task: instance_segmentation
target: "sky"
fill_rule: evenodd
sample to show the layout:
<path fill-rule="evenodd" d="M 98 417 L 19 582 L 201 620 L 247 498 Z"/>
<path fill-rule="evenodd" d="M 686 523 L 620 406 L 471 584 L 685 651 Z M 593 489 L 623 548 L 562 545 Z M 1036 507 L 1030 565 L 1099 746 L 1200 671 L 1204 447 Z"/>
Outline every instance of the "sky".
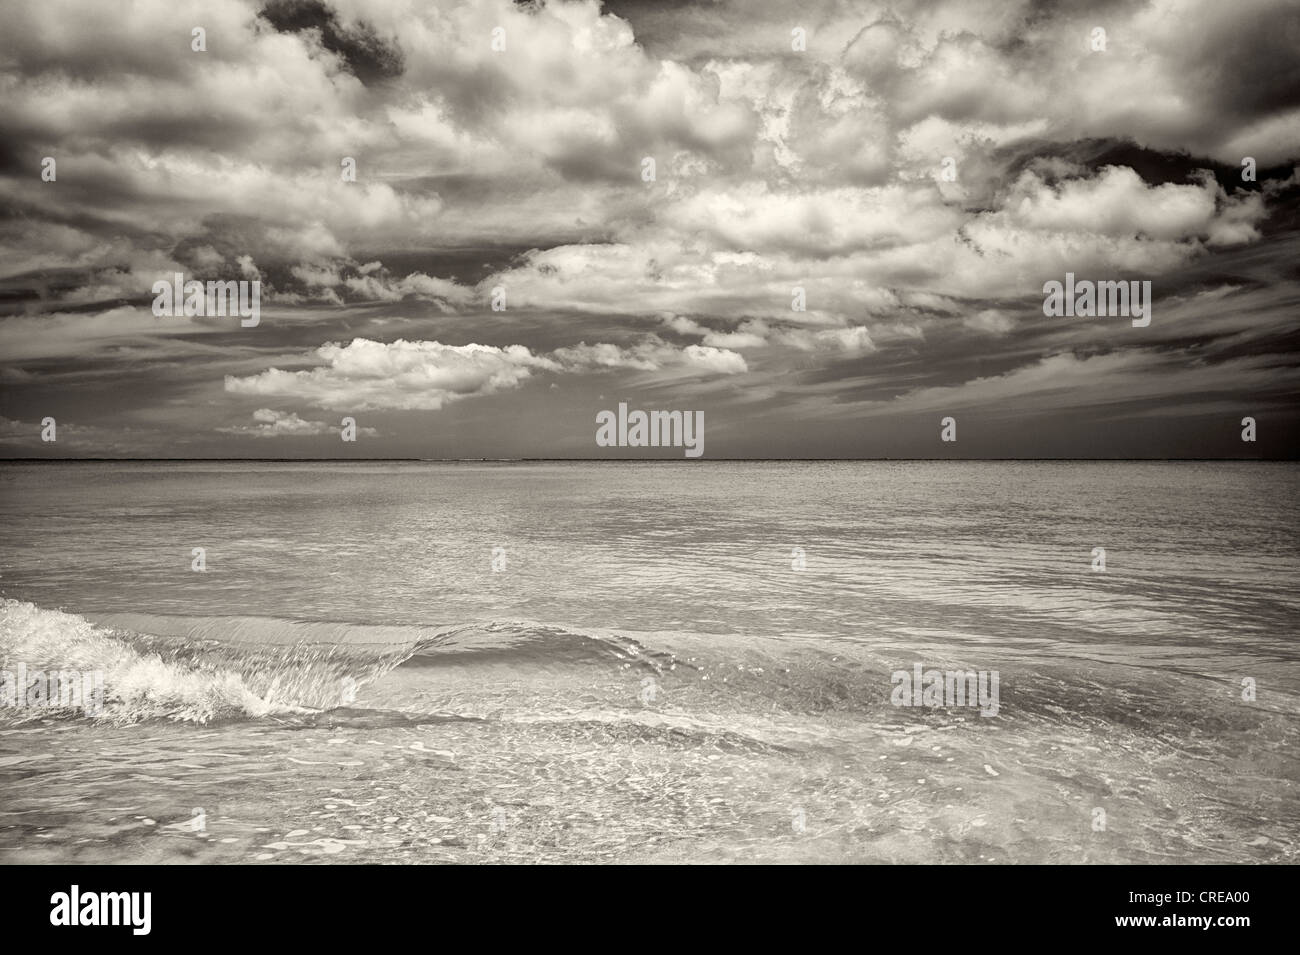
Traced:
<path fill-rule="evenodd" d="M 747 0 L 694 3 L 364 0 L 9 0 L 0 41 L 0 457 L 520 458 L 683 457 L 681 449 L 597 446 L 596 415 L 608 409 L 702 412 L 705 458 L 1295 457 L 1300 443 L 1300 9 L 1290 0 L 1059 3 L 1021 0 L 903 0 L 891 3 Z M 154 314 L 155 281 L 258 281 L 260 321 L 249 328 L 236 316 Z M 1046 315 L 1044 284 L 1075 280 L 1151 282 L 1151 317 Z M 1255 419 L 1255 441 L 1242 440 L 1244 417 Z"/>

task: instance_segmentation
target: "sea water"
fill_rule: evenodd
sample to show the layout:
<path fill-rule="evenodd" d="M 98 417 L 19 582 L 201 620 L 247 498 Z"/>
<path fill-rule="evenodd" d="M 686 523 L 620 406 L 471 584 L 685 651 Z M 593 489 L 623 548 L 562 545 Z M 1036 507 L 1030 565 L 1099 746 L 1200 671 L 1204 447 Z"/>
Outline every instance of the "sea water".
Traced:
<path fill-rule="evenodd" d="M 676 462 L 652 463 L 9 463 L 0 467 L 0 671 L 61 671 L 103 678 L 96 711 L 0 704 L 0 862 L 492 862 L 496 861 L 1295 862 L 1300 815 L 1300 543 L 1300 467 L 1289 464 L 1170 462 Z M 907 705 L 892 676 L 916 671 L 994 675 L 1000 694 L 992 716 L 965 705 Z"/>

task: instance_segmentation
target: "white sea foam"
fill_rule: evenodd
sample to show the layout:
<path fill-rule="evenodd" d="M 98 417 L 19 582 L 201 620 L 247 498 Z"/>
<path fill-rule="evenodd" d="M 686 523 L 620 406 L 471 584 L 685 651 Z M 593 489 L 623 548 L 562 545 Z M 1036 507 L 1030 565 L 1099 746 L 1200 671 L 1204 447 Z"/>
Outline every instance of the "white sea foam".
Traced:
<path fill-rule="evenodd" d="M 377 657 L 367 654 L 362 667 L 355 655 L 341 656 L 334 645 L 224 646 L 211 641 L 201 647 L 149 633 L 97 625 L 78 615 L 45 609 L 28 602 L 6 599 L 0 606 L 0 670 L 14 671 L 22 663 L 29 669 L 98 671 L 104 674 L 103 708 L 90 717 L 114 723 L 132 723 L 155 718 L 204 723 L 221 717 L 258 716 L 323 708 L 346 703 L 347 679 L 355 686 L 373 675 Z M 47 717 L 59 712 L 48 707 L 0 707 L 0 720 L 20 722 Z M 81 711 L 67 710 L 65 716 L 84 715 Z"/>

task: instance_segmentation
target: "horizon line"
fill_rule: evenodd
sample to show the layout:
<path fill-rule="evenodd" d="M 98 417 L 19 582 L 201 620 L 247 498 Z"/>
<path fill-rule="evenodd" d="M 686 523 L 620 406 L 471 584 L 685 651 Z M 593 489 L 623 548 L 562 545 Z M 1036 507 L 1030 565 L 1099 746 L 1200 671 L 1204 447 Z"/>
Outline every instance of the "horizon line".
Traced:
<path fill-rule="evenodd" d="M 751 457 L 704 458 L 668 457 L 644 458 L 515 457 L 507 458 L 473 457 L 468 458 L 362 457 L 279 458 L 275 457 L 89 457 L 0 457 L 0 463 L 286 463 L 534 463 L 640 463 L 645 464 L 682 463 L 686 464 L 725 463 L 934 462 L 1193 462 L 1292 463 L 1300 461 L 1300 456 L 1284 457 L 968 457 Z"/>

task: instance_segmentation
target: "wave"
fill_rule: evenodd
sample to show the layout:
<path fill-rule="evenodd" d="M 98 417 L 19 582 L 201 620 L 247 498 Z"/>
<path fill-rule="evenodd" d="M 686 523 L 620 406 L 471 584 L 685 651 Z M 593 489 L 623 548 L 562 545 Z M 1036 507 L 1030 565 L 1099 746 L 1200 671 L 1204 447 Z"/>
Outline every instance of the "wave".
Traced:
<path fill-rule="evenodd" d="M 130 723 L 159 719 L 204 723 L 222 719 L 308 713 L 352 706 L 360 689 L 398 666 L 429 667 L 504 661 L 521 668 L 596 665 L 636 666 L 657 671 L 675 664 L 670 655 L 653 653 L 625 636 L 514 620 L 440 627 L 403 626 L 304 621 L 252 616 L 198 617 L 127 614 L 96 615 L 92 619 L 7 598 L 0 607 L 0 671 L 9 676 L 0 695 L 0 723 L 59 717 Z M 20 706 L 15 688 L 21 670 L 28 688 Z M 54 682 L 40 680 L 61 674 Z"/>
<path fill-rule="evenodd" d="M 970 709 L 894 707 L 890 672 L 911 669 L 915 654 L 896 647 L 856 647 L 851 657 L 801 640 L 662 632 L 637 635 L 511 619 L 433 627 L 306 621 L 254 616 L 204 617 L 121 614 L 82 616 L 7 598 L 0 605 L 0 725 L 48 718 L 80 718 L 124 724 L 155 720 L 195 722 L 333 713 L 335 718 L 361 719 L 430 717 L 453 698 L 469 713 L 494 713 L 502 689 L 533 684 L 536 693 L 519 695 L 521 720 L 529 704 L 561 687 L 582 687 L 582 706 L 596 706 L 603 687 L 614 687 L 610 706 L 623 705 L 653 677 L 671 705 L 716 714 L 761 713 L 828 717 L 837 712 L 852 722 L 882 727 L 986 722 Z M 1026 660 L 1005 657 L 985 662 L 1002 671 L 1000 726 L 1103 729 L 1123 725 L 1148 736 L 1206 732 L 1225 727 L 1293 736 L 1300 698 L 1274 693 L 1269 702 L 1243 708 L 1236 704 L 1235 683 L 1214 672 L 1188 673 L 1066 659 Z M 35 674 L 82 674 L 79 701 L 62 676 L 23 706 L 11 705 L 20 667 L 29 682 Z M 927 667 L 962 670 L 969 661 L 944 658 L 927 649 Z M 357 703 L 358 693 L 370 684 L 365 704 Z M 558 671 L 566 678 L 557 683 L 546 678 Z"/>
<path fill-rule="evenodd" d="M 641 642 L 614 631 L 552 625 L 523 620 L 499 620 L 445 628 L 421 641 L 413 655 L 404 665 L 408 667 L 440 667 L 470 661 L 476 663 L 506 663 L 521 667 L 567 668 L 572 666 L 609 664 L 623 668 L 634 667 L 658 673 L 681 663 L 672 653 L 650 649 Z"/>

